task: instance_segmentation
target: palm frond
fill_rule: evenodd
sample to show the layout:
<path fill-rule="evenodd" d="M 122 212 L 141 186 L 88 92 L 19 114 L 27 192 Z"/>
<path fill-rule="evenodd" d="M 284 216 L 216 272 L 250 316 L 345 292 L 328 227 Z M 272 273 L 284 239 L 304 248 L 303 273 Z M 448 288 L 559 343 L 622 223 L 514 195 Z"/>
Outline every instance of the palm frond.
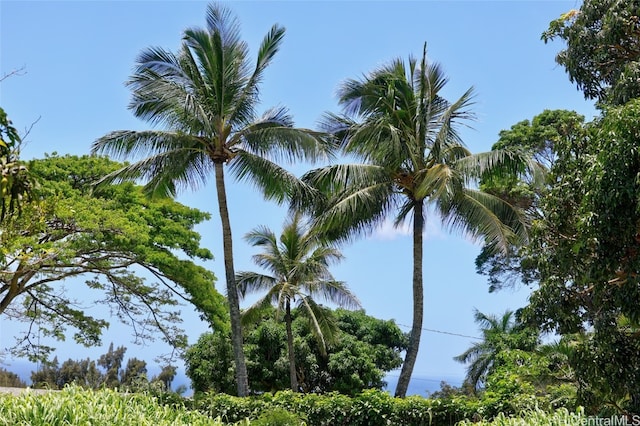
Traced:
<path fill-rule="evenodd" d="M 382 182 L 377 184 L 356 188 L 348 187 L 344 190 L 335 194 L 333 198 L 329 199 L 322 214 L 315 218 L 314 224 L 329 240 L 340 241 L 348 241 L 358 236 L 371 233 L 394 206 L 395 196 L 392 185 L 388 182 Z"/>
<path fill-rule="evenodd" d="M 302 194 L 313 190 L 303 183 L 299 181 L 297 177 L 282 167 L 266 158 L 252 154 L 246 151 L 240 151 L 229 165 L 230 170 L 239 181 L 248 181 L 258 188 L 266 199 L 275 201 L 279 203 L 289 200 L 296 194 Z"/>
<path fill-rule="evenodd" d="M 312 332 L 319 344 L 320 351 L 322 356 L 326 356 L 328 346 L 336 341 L 336 338 L 339 331 L 336 321 L 330 310 L 317 304 L 311 297 L 301 297 L 298 303 L 298 309 L 303 308 L 301 311 L 308 321 Z"/>
<path fill-rule="evenodd" d="M 241 314 L 241 321 L 244 326 L 248 326 L 259 323 L 262 319 L 265 312 L 269 312 L 273 308 L 272 301 L 270 295 L 268 295 L 255 302 L 248 308 L 244 310 Z"/>
<path fill-rule="evenodd" d="M 507 149 L 494 150 L 487 152 L 470 155 L 455 162 L 455 167 L 470 181 L 476 181 L 488 173 L 500 176 L 505 174 L 516 176 L 522 176 L 527 175 L 532 177 L 533 181 L 539 183 L 544 182 L 546 175 L 546 171 L 545 167 L 535 160 L 533 156 L 528 152 L 521 150 L 511 148 Z"/>
<path fill-rule="evenodd" d="M 250 116 L 246 113 L 252 110 L 258 99 L 258 86 L 262 79 L 262 76 L 265 70 L 270 63 L 277 52 L 284 36 L 285 29 L 275 24 L 264 38 L 259 48 L 255 68 L 253 72 L 246 82 L 236 102 L 237 107 L 230 116 L 230 121 L 233 122 L 247 123 Z"/>
<path fill-rule="evenodd" d="M 266 290 L 268 291 L 268 295 L 266 298 L 271 302 L 273 298 L 270 291 L 277 287 L 277 281 L 274 277 L 254 272 L 243 271 L 236 274 L 236 283 L 240 297 L 243 299 L 249 294 L 256 293 Z"/>
<path fill-rule="evenodd" d="M 248 126 L 235 134 L 230 142 L 229 146 L 240 144 L 243 149 L 257 155 L 263 156 L 277 162 L 287 162 L 291 164 L 303 161 L 313 163 L 320 161 L 327 161 L 333 158 L 335 154 L 335 143 L 324 133 L 301 128 L 293 128 L 293 121 L 286 108 L 280 107 L 268 110 L 263 115 Z"/>
<path fill-rule="evenodd" d="M 473 189 L 463 188 L 460 192 L 447 199 L 439 199 L 436 205 L 445 225 L 451 229 L 465 232 L 474 237 L 484 237 L 488 246 L 507 255 L 514 243 L 522 242 L 527 237 L 526 224 L 526 219 L 523 214 L 498 197 Z"/>
<path fill-rule="evenodd" d="M 94 142 L 91 152 L 107 154 L 116 157 L 125 158 L 131 155 L 146 156 L 141 161 L 127 165 L 121 169 L 106 176 L 95 184 L 99 185 L 130 180 L 141 180 L 145 182 L 145 191 L 149 194 L 174 196 L 179 189 L 189 188 L 196 189 L 205 183 L 211 174 L 212 165 L 198 139 L 181 133 L 156 131 L 119 131 L 110 133 Z"/>
<path fill-rule="evenodd" d="M 335 280 L 328 281 L 308 282 L 305 286 L 310 296 L 315 300 L 323 299 L 332 302 L 345 309 L 360 309 L 361 305 L 358 299 L 348 288 L 344 282 Z"/>
<path fill-rule="evenodd" d="M 207 6 L 206 15 L 207 30 L 211 33 L 219 34 L 224 45 L 234 45 L 241 43 L 240 32 L 240 23 L 238 19 L 230 9 L 218 3 L 211 3 Z"/>

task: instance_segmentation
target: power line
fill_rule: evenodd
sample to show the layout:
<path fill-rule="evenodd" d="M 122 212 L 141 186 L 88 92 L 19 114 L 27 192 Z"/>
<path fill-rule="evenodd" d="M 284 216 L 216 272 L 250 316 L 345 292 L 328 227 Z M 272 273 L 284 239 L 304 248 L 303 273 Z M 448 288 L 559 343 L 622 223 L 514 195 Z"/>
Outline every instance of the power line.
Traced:
<path fill-rule="evenodd" d="M 473 339 L 478 340 L 482 340 L 484 339 L 474 336 L 464 335 L 462 334 L 445 331 L 432 329 L 424 328 L 421 330 L 425 331 L 442 334 Z M 413 327 L 407 325 L 401 324 L 397 324 L 398 326 L 403 327 L 410 329 Z"/>

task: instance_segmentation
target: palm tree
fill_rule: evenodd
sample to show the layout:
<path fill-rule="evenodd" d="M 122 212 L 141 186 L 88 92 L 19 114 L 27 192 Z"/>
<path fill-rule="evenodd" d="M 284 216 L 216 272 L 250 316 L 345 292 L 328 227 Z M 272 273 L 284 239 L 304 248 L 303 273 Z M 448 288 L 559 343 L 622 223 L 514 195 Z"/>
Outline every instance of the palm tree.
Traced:
<path fill-rule="evenodd" d="M 454 358 L 458 362 L 468 364 L 465 382 L 471 385 L 473 389 L 477 389 L 485 380 L 494 363 L 497 355 L 501 350 L 512 349 L 525 349 L 534 350 L 535 340 L 526 339 L 527 335 L 523 335 L 524 339 L 517 338 L 516 334 L 520 331 L 515 322 L 514 311 L 506 310 L 500 317 L 493 315 L 488 315 L 476 310 L 474 314 L 475 323 L 479 324 L 483 336 L 481 341 L 473 343 L 469 349 Z"/>
<path fill-rule="evenodd" d="M 239 23 L 229 10 L 219 5 L 212 4 L 207 7 L 207 29 L 193 28 L 185 30 L 181 49 L 176 54 L 158 47 L 147 48 L 139 56 L 135 70 L 127 83 L 134 94 L 130 106 L 135 116 L 163 126 L 161 130 L 112 132 L 97 140 L 92 147 L 92 153 L 103 153 L 127 159 L 130 155 L 144 158 L 109 176 L 106 180 L 142 179 L 148 181 L 146 188 L 150 194 L 175 195 L 178 189 L 201 186 L 214 172 L 218 204 L 222 227 L 226 288 L 229 305 L 238 395 L 248 395 L 248 383 L 242 345 L 240 315 L 235 278 L 231 228 L 228 208 L 224 169 L 226 164 L 239 180 L 249 180 L 264 192 L 266 198 L 282 202 L 291 191 L 288 185 L 295 181 L 295 177 L 274 162 L 279 160 L 314 161 L 327 155 L 327 146 L 318 133 L 294 128 L 292 119 L 284 107 L 270 109 L 260 116 L 256 114 L 260 83 L 264 72 L 278 50 L 284 35 L 284 29 L 277 25 L 273 26 L 260 45 L 255 66 L 251 65 L 247 45 L 240 38 Z"/>
<path fill-rule="evenodd" d="M 285 224 L 279 240 L 273 232 L 265 227 L 256 228 L 245 236 L 246 241 L 257 247 L 261 247 L 264 251 L 253 256 L 254 263 L 269 271 L 270 275 L 253 272 L 239 272 L 236 278 L 239 291 L 242 297 L 250 293 L 267 292 L 243 313 L 243 320 L 250 322 L 258 318 L 265 308 L 275 305 L 277 314 L 284 312 L 284 319 L 286 327 L 291 386 L 293 391 L 299 391 L 297 378 L 293 340 L 291 309 L 295 304 L 309 320 L 312 329 L 319 341 L 321 352 L 326 353 L 327 342 L 331 340 L 337 330 L 337 326 L 332 319 L 331 311 L 317 304 L 317 299 L 323 299 L 347 308 L 360 308 L 360 303 L 343 282 L 335 280 L 329 270 L 329 265 L 340 261 L 343 257 L 339 250 L 323 242 L 319 234 L 312 229 L 305 229 L 300 213 L 294 215 Z"/>
<path fill-rule="evenodd" d="M 525 234 L 521 216 L 508 204 L 496 197 L 473 188 L 468 185 L 496 164 L 506 165 L 521 157 L 500 151 L 472 155 L 463 143 L 455 126 L 474 117 L 469 108 L 473 103 L 473 88 L 468 90 L 454 102 L 445 101 L 441 93 L 448 81 L 439 65 L 427 63 L 425 44 L 421 63 L 410 57 L 407 65 L 399 58 L 358 80 L 349 79 L 340 86 L 338 94 L 343 115 L 327 114 L 323 126 L 339 138 L 344 153 L 361 160 L 365 164 L 339 164 L 308 172 L 302 179 L 319 191 L 311 198 L 298 197 L 293 208 L 314 208 L 318 224 L 328 237 L 346 240 L 372 231 L 394 212 L 396 226 L 412 216 L 413 222 L 413 318 L 410 340 L 396 390 L 396 396 L 405 397 L 418 352 L 423 320 L 423 234 L 426 211 L 436 211 L 447 226 L 483 238 L 494 249 L 507 250 L 517 237 Z M 327 194 L 322 203 L 317 203 L 322 193 Z"/>

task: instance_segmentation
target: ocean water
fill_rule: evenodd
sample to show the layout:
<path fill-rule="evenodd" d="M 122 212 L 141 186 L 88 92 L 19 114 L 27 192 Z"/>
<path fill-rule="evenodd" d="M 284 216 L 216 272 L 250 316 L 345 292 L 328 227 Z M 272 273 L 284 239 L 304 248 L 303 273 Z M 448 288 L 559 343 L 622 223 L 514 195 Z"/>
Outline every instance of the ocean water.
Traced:
<path fill-rule="evenodd" d="M 463 377 L 458 377 L 444 376 L 440 377 L 432 376 L 413 376 L 410 381 L 406 396 L 417 395 L 427 397 L 432 393 L 441 389 L 440 385 L 443 381 L 453 386 L 460 387 L 463 381 Z M 385 378 L 387 385 L 384 389 L 393 395 L 394 394 L 398 379 L 398 374 L 388 374 Z"/>

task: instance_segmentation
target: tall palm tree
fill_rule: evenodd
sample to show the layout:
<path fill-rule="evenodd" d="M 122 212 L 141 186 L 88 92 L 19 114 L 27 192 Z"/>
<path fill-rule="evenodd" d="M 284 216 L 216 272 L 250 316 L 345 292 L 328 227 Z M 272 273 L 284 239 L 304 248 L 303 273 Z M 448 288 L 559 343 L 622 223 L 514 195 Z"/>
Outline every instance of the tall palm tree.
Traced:
<path fill-rule="evenodd" d="M 99 139 L 93 144 L 92 151 L 124 158 L 135 156 L 144 158 L 109 176 L 107 180 L 142 179 L 148 181 L 146 188 L 150 194 L 175 195 L 180 188 L 201 186 L 214 173 L 222 231 L 227 294 L 229 305 L 238 391 L 241 396 L 248 395 L 248 383 L 242 345 L 240 315 L 235 278 L 231 230 L 224 170 L 226 164 L 239 180 L 249 180 L 264 192 L 266 198 L 282 202 L 291 191 L 288 185 L 295 181 L 295 177 L 274 162 L 279 160 L 314 161 L 328 154 L 327 146 L 319 134 L 308 130 L 294 128 L 292 119 L 284 107 L 270 109 L 260 116 L 256 114 L 260 83 L 264 72 L 278 50 L 284 35 L 284 29 L 275 24 L 261 42 L 254 67 L 250 60 L 247 45 L 240 38 L 239 23 L 229 10 L 216 4 L 207 7 L 207 29 L 193 28 L 185 29 L 181 49 L 175 53 L 156 47 L 146 49 L 139 56 L 135 70 L 127 83 L 133 94 L 130 106 L 135 116 L 165 127 L 160 130 L 138 131 L 115 131 Z"/>
<path fill-rule="evenodd" d="M 320 345 L 321 351 L 326 353 L 326 345 L 338 329 L 332 319 L 331 312 L 317 303 L 319 298 L 347 308 L 359 308 L 360 303 L 343 282 L 335 280 L 329 270 L 331 264 L 340 261 L 343 257 L 339 250 L 325 243 L 313 229 L 306 229 L 299 214 L 293 214 L 290 220 L 286 222 L 279 240 L 273 232 L 265 227 L 259 227 L 248 233 L 245 238 L 252 246 L 261 247 L 264 251 L 253 256 L 254 263 L 269 271 L 270 275 L 253 272 L 239 272 L 236 278 L 239 291 L 242 297 L 250 293 L 265 292 L 267 293 L 244 312 L 243 319 L 249 321 L 256 319 L 265 308 L 275 305 L 277 314 L 284 312 L 284 319 L 286 327 L 291 386 L 293 391 L 299 391 L 297 378 L 293 340 L 291 309 L 295 304 L 308 319 Z"/>
<path fill-rule="evenodd" d="M 298 197 L 294 208 L 315 207 L 318 223 L 328 237 L 347 239 L 370 232 L 394 213 L 396 226 L 411 216 L 413 221 L 413 318 L 410 340 L 396 390 L 396 396 L 405 397 L 418 352 L 423 320 L 423 234 L 426 211 L 435 211 L 450 228 L 483 238 L 494 249 L 507 249 L 516 236 L 525 234 L 521 216 L 503 200 L 468 186 L 493 165 L 515 163 L 518 156 L 496 151 L 472 155 L 464 144 L 455 126 L 474 118 L 470 108 L 473 103 L 473 88 L 452 103 L 441 96 L 447 80 L 439 64 L 427 64 L 426 43 L 420 63 L 411 57 L 407 64 L 397 59 L 358 80 L 349 79 L 340 86 L 338 94 L 343 115 L 328 114 L 323 123 L 327 130 L 339 137 L 344 153 L 363 161 L 363 164 L 338 164 L 308 172 L 302 179 L 320 191 L 311 198 Z M 318 194 L 328 194 L 320 204 Z"/>

